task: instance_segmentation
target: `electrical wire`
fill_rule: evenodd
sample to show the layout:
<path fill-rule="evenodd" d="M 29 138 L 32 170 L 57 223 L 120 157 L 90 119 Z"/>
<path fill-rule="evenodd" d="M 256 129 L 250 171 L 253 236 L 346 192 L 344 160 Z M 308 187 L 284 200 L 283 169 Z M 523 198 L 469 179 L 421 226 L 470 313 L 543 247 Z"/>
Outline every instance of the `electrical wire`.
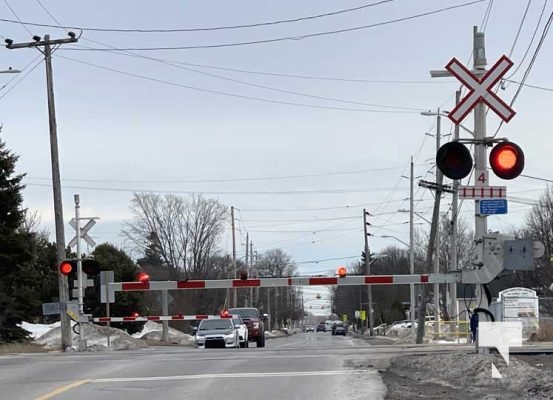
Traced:
<path fill-rule="evenodd" d="M 524 13 L 518 28 L 516 35 L 509 53 L 508 57 L 511 58 L 512 55 L 519 38 L 521 31 L 527 16 L 530 5 L 532 0 L 528 0 L 528 2 Z"/>
<path fill-rule="evenodd" d="M 4 0 L 4 2 L 14 16 L 16 17 L 17 21 L 13 21 L 20 24 L 21 24 L 26 31 L 27 31 L 32 38 L 33 34 L 28 28 L 26 24 L 22 22 L 18 15 L 15 11 L 10 5 L 7 0 Z"/>
<path fill-rule="evenodd" d="M 551 88 L 529 84 L 509 79 L 505 79 L 505 81 L 506 81 L 522 85 L 523 86 L 536 89 L 553 92 L 553 89 Z"/>
<path fill-rule="evenodd" d="M 342 14 L 381 5 L 394 0 L 382 0 L 377 2 L 365 4 L 357 7 L 303 17 L 272 21 L 238 25 L 194 28 L 152 29 L 134 29 L 112 28 L 86 27 L 64 27 L 64 29 L 69 29 L 100 32 L 127 33 L 173 33 L 192 32 L 213 31 L 252 28 L 304 21 Z M 49 13 L 39 0 L 37 0 L 46 12 L 54 19 L 58 26 L 38 23 L 26 22 L 24 23 L 31 26 L 57 28 L 62 27 L 60 23 Z M 23 22 L 6 19 L 0 19 L 1 22 L 22 23 Z"/>
<path fill-rule="evenodd" d="M 525 82 L 529 75 L 540 51 L 543 43 L 549 31 L 549 29 L 553 20 L 553 11 L 549 17 L 542 32 L 542 34 L 531 60 L 524 73 L 521 83 L 518 88 L 509 105 L 511 107 L 512 107 L 519 95 L 523 87 Z M 494 138 L 496 137 L 505 122 L 502 120 L 499 125 L 493 137 Z"/>
<path fill-rule="evenodd" d="M 213 195 L 217 194 L 222 195 L 241 195 L 245 194 L 250 195 L 274 195 L 278 194 L 283 195 L 321 193 L 332 194 L 355 193 L 364 193 L 376 191 L 387 191 L 391 188 L 381 187 L 383 188 L 349 189 L 305 190 L 273 191 L 211 191 L 175 190 L 161 190 L 141 189 L 106 187 L 76 186 L 75 185 L 63 185 L 62 188 L 73 189 L 104 191 L 127 192 L 143 192 L 158 193 L 193 194 L 208 194 Z M 28 183 L 27 186 L 51 187 L 51 184 Z"/>
<path fill-rule="evenodd" d="M 309 38 L 325 36 L 373 28 L 411 20 L 437 14 L 456 9 L 473 5 L 486 0 L 475 0 L 473 1 L 464 3 L 409 16 L 372 24 L 321 32 L 310 33 L 293 36 L 239 42 L 223 43 L 201 45 L 179 46 L 151 47 L 140 47 L 118 48 L 116 50 L 125 51 L 147 51 L 170 50 L 210 49 L 217 48 L 244 46 L 267 43 L 272 43 L 292 40 L 295 41 Z M 98 48 L 82 49 L 74 47 L 63 48 L 67 51 L 108 51 L 103 48 Z"/>
<path fill-rule="evenodd" d="M 204 178 L 200 179 L 178 180 L 128 180 L 100 179 L 65 178 L 62 181 L 83 182 L 108 183 L 192 183 L 211 183 L 234 182 L 259 181 L 268 181 L 286 179 L 297 179 L 317 177 L 323 177 L 344 175 L 359 174 L 373 172 L 378 172 L 394 170 L 403 168 L 405 167 L 386 167 L 381 168 L 358 170 L 340 171 L 324 173 L 312 174 L 288 175 L 277 176 L 257 177 L 230 178 L 226 179 L 210 179 Z M 27 178 L 39 180 L 51 180 L 51 178 L 43 177 L 33 177 L 27 176 Z M 418 164 L 422 166 L 427 164 Z"/>
<path fill-rule="evenodd" d="M 136 57 L 156 62 L 176 68 L 210 77 L 261 89 L 268 90 L 280 93 L 290 94 L 298 96 L 342 103 L 374 107 L 379 108 L 401 110 L 417 112 L 423 111 L 424 109 L 410 107 L 394 106 L 369 103 L 359 101 L 349 100 L 317 95 L 289 90 L 253 83 L 203 71 L 184 66 L 171 61 L 157 58 L 144 56 L 139 54 L 127 51 L 123 52 L 114 50 L 109 52 L 111 53 L 125 56 Z M 104 45 L 114 49 L 114 46 L 109 46 L 104 44 Z M 78 46 L 80 47 L 91 48 L 84 46 Z"/>
<path fill-rule="evenodd" d="M 252 100 L 267 103 L 295 106 L 318 109 L 323 109 L 343 111 L 365 112 L 376 113 L 413 113 L 416 111 L 401 111 L 383 110 L 361 109 L 327 106 L 304 103 L 300 103 L 284 101 L 252 96 L 243 95 L 232 93 L 208 89 L 182 84 L 180 83 L 128 72 L 88 62 L 71 58 L 65 56 L 57 55 L 57 57 L 97 68 L 121 74 L 154 82 L 201 92 L 214 94 L 222 96 Z"/>
<path fill-rule="evenodd" d="M 359 256 L 346 256 L 344 257 L 340 257 L 324 259 L 313 260 L 305 261 L 300 261 L 294 263 L 296 264 L 317 264 L 321 262 L 331 261 L 342 260 L 348 259 L 359 258 Z"/>
<path fill-rule="evenodd" d="M 55 17 L 43 4 L 40 0 L 36 0 L 36 1 L 45 12 L 58 26 L 59 27 L 63 29 L 67 32 L 69 31 L 68 28 L 64 27 Z"/>
<path fill-rule="evenodd" d="M 27 67 L 38 59 L 41 59 L 33 65 L 26 73 L 19 77 L 19 80 L 15 82 L 12 86 L 5 90 L 5 92 L 0 96 L 0 100 L 4 98 L 9 93 L 17 86 L 30 74 L 40 65 L 42 64 L 42 60 L 40 55 L 39 55 L 30 62 L 24 69 L 29 68 Z M 6 83 L 0 90 L 4 89 L 7 85 Z"/>
<path fill-rule="evenodd" d="M 547 5 L 548 1 L 549 0 L 545 0 L 540 14 L 539 18 L 532 35 L 531 39 L 521 60 L 518 64 L 516 68 L 510 75 L 503 79 L 503 81 L 510 81 L 510 77 L 511 79 L 518 71 L 524 62 L 530 50 L 537 33 Z M 519 82 L 515 82 L 513 83 L 517 83 Z"/>

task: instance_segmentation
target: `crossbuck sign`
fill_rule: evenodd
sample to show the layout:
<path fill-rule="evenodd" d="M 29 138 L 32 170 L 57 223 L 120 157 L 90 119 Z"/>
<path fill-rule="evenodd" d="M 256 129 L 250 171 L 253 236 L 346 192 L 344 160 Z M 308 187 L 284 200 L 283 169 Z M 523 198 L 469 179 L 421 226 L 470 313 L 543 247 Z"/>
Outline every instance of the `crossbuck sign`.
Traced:
<path fill-rule="evenodd" d="M 446 70 L 461 81 L 469 90 L 468 93 L 448 115 L 451 120 L 456 124 L 460 124 L 462 121 L 478 103 L 483 102 L 491 108 L 503 121 L 508 122 L 514 117 L 515 111 L 493 92 L 492 89 L 512 66 L 513 62 L 505 55 L 497 61 L 495 65 L 480 78 L 468 69 L 454 57 L 446 66 Z"/>

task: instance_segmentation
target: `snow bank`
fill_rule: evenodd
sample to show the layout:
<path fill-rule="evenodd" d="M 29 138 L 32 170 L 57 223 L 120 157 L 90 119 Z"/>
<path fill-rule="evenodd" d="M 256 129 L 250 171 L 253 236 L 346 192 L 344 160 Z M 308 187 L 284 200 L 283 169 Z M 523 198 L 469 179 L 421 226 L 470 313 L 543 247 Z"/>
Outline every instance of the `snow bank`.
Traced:
<path fill-rule="evenodd" d="M 402 357 L 391 360 L 391 368 L 409 372 L 410 377 L 415 380 L 427 383 L 445 384 L 468 388 L 473 387 L 486 387 L 492 390 L 504 389 L 519 393 L 521 398 L 537 398 L 531 395 L 539 392 L 540 398 L 553 398 L 553 386 L 549 383 L 551 379 L 548 374 L 521 360 L 511 357 L 508 367 L 500 355 L 488 355 L 457 353 L 449 353 L 447 354 L 435 354 L 413 357 Z M 491 378 L 492 361 L 502 375 L 504 379 L 495 379 Z"/>
<path fill-rule="evenodd" d="M 152 340 L 161 342 L 162 338 L 162 324 L 151 321 L 148 321 L 144 326 L 143 331 L 133 334 L 133 338 L 139 338 L 143 340 Z M 174 344 L 189 346 L 194 346 L 194 336 L 189 335 L 175 329 L 169 327 L 168 334 L 169 343 Z"/>

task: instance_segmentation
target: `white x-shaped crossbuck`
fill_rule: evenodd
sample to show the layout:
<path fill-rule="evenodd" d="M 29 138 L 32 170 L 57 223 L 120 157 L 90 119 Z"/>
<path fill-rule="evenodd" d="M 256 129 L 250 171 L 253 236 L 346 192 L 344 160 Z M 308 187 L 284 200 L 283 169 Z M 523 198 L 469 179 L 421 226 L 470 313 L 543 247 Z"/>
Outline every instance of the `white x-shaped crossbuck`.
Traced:
<path fill-rule="evenodd" d="M 446 66 L 446 70 L 456 77 L 469 89 L 468 93 L 454 109 L 450 112 L 448 116 L 455 124 L 459 124 L 467 115 L 479 102 L 483 102 L 489 106 L 503 121 L 508 122 L 517 113 L 491 90 L 500 80 L 508 70 L 512 67 L 513 63 L 508 57 L 504 55 L 497 61 L 495 65 L 480 78 L 474 74 L 454 57 Z"/>

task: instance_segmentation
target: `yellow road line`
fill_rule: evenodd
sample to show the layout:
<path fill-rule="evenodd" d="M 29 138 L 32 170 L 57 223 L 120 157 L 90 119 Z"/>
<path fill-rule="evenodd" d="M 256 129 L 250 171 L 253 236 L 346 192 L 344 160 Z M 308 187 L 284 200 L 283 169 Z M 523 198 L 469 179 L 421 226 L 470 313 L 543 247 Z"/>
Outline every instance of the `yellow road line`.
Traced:
<path fill-rule="evenodd" d="M 53 398 L 53 397 L 63 393 L 89 382 L 89 381 L 90 380 L 86 379 L 84 380 L 76 381 L 67 385 L 61 387 L 49 393 L 42 396 L 36 398 L 35 400 L 47 400 Z"/>

